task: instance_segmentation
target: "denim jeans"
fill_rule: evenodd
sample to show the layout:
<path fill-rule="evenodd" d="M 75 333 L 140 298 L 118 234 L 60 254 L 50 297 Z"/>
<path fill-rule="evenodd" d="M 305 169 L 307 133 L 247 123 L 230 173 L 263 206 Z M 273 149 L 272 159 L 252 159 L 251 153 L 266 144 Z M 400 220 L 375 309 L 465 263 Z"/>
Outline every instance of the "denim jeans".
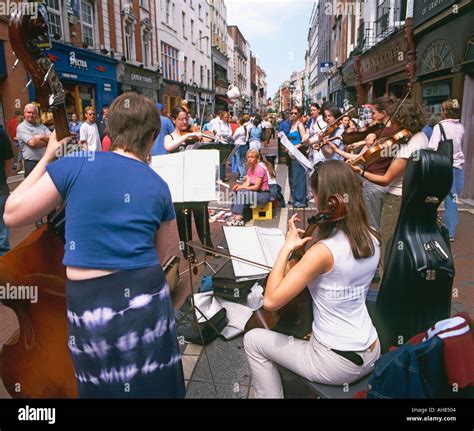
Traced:
<path fill-rule="evenodd" d="M 239 178 L 242 179 L 246 176 L 247 171 L 246 162 L 246 154 L 249 148 L 249 144 L 245 144 L 239 146 L 236 152 L 238 161 Z"/>
<path fill-rule="evenodd" d="M 386 193 L 386 188 L 382 186 L 372 183 L 368 181 L 364 181 L 363 186 L 363 197 L 366 205 L 367 213 L 369 224 L 378 230 L 380 229 L 380 223 L 385 193 Z"/>
<path fill-rule="evenodd" d="M 9 195 L 0 195 L 0 257 L 10 250 L 9 237 L 9 231 L 4 222 L 3 217 L 5 206 L 6 201 Z"/>
<path fill-rule="evenodd" d="M 292 172 L 293 200 L 295 205 L 301 204 L 305 205 L 307 201 L 306 178 L 306 173 L 304 168 L 300 164 L 297 160 L 292 160 Z"/>
<path fill-rule="evenodd" d="M 257 205 L 263 205 L 269 202 L 270 198 L 270 191 L 259 191 L 239 190 L 236 194 L 231 207 L 231 211 L 236 214 L 243 215 L 244 209 L 247 206 L 255 207 Z"/>
<path fill-rule="evenodd" d="M 447 228 L 449 232 L 449 236 L 453 238 L 455 237 L 456 229 L 458 222 L 458 215 L 457 202 L 461 193 L 462 193 L 464 184 L 464 170 L 457 168 L 453 168 L 453 183 L 450 192 L 447 196 L 444 203 L 445 205 L 445 211 L 444 220 Z"/>

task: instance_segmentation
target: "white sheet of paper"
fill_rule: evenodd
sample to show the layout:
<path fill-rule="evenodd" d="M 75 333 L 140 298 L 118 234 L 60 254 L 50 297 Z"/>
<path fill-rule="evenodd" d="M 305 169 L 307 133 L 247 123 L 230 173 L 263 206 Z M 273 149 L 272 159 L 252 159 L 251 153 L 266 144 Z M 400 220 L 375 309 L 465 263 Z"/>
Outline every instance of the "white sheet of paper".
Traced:
<path fill-rule="evenodd" d="M 282 144 L 287 148 L 289 152 L 305 169 L 308 173 L 312 174 L 313 170 L 314 170 L 312 165 L 310 161 L 297 149 L 295 147 L 288 139 L 284 132 L 279 132 L 278 136 L 280 139 Z"/>
<path fill-rule="evenodd" d="M 276 257 L 284 242 L 284 238 L 282 233 L 279 229 L 273 228 L 269 229 L 252 226 L 254 227 L 224 227 L 224 232 L 229 250 L 231 255 L 272 267 L 276 259 Z M 233 259 L 232 260 L 233 267 L 236 278 L 241 281 L 245 279 L 256 279 L 269 273 L 269 270 Z"/>
<path fill-rule="evenodd" d="M 176 154 L 161 155 L 152 157 L 151 168 L 160 175 L 161 178 L 167 183 L 171 193 L 172 201 L 175 202 L 184 202 L 183 173 L 183 153 L 174 153 Z"/>
<path fill-rule="evenodd" d="M 215 183 L 218 179 L 219 165 L 219 150 L 196 151 L 190 150 L 172 154 L 156 156 L 152 157 L 151 167 L 160 175 L 169 186 L 173 202 L 175 203 L 186 202 L 206 202 L 217 200 L 218 196 L 218 188 Z"/>

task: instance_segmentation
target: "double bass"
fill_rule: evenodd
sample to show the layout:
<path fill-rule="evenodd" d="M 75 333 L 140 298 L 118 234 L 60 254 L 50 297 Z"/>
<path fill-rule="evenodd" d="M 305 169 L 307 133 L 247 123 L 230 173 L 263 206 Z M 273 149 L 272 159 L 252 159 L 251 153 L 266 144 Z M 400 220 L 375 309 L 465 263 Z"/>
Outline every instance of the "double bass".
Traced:
<path fill-rule="evenodd" d="M 26 286 L 37 289 L 37 303 L 28 298 L 4 300 L 3 304 L 13 310 L 18 319 L 19 331 L 4 344 L 0 359 L 0 374 L 6 389 L 13 398 L 68 398 L 77 396 L 76 383 L 67 345 L 66 290 L 66 275 L 62 260 L 64 252 L 64 240 L 59 233 L 63 222 L 62 210 L 49 217 L 48 224 L 36 230 L 17 246 L 0 259 L 0 284 L 17 287 Z M 69 137 L 64 91 L 51 62 L 43 53 L 42 49 L 50 47 L 46 8 L 44 4 L 39 4 L 37 18 L 19 13 L 11 17 L 9 27 L 10 42 L 14 52 L 30 76 L 36 91 L 36 97 L 42 109 L 52 111 L 58 140 Z"/>
<path fill-rule="evenodd" d="M 267 311 L 263 307 L 254 312 L 252 316 L 245 326 L 245 331 L 257 328 L 269 329 L 298 338 L 305 338 L 311 330 L 311 326 L 313 321 L 312 299 L 308 289 L 304 288 L 294 299 L 277 311 Z M 328 209 L 319 212 L 308 219 L 308 225 L 304 233 L 302 238 L 307 238 L 312 236 L 318 225 L 325 223 L 333 223 L 343 219 L 346 215 L 347 210 L 343 196 L 337 194 L 329 197 L 327 204 Z M 287 272 L 298 263 L 305 253 L 305 249 L 301 248 L 293 252 L 288 259 Z"/>

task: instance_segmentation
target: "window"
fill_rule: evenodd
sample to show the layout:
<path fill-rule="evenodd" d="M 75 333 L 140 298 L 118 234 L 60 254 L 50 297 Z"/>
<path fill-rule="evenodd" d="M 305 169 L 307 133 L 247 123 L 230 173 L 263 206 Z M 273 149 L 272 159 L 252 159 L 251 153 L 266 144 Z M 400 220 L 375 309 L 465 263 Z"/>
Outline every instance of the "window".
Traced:
<path fill-rule="evenodd" d="M 192 81 L 195 82 L 195 62 L 193 59 L 192 64 Z"/>
<path fill-rule="evenodd" d="M 94 47 L 94 22 L 93 5 L 90 3 L 82 0 L 81 5 L 81 20 L 83 40 L 84 45 Z"/>
<path fill-rule="evenodd" d="M 206 25 L 209 25 L 209 15 L 206 11 L 206 22 L 205 20 Z"/>
<path fill-rule="evenodd" d="M 191 41 L 194 45 L 195 44 L 194 35 L 194 20 L 191 19 L 191 35 L 190 33 Z"/>
<path fill-rule="evenodd" d="M 201 21 L 202 21 L 202 7 L 203 6 L 199 5 L 198 10 L 198 16 Z"/>
<path fill-rule="evenodd" d="M 185 12 L 182 12 L 182 35 L 185 39 L 186 37 L 186 25 L 185 27 L 186 16 Z"/>
<path fill-rule="evenodd" d="M 130 23 L 125 23 L 124 29 L 125 39 L 124 44 L 125 56 L 128 61 L 133 60 L 133 31 L 132 24 Z"/>
<path fill-rule="evenodd" d="M 163 42 L 161 44 L 161 60 L 164 78 L 175 81 L 179 81 L 179 63 L 178 58 L 179 52 L 178 50 Z"/>
<path fill-rule="evenodd" d="M 61 11 L 60 0 L 46 0 L 46 2 L 48 13 L 48 25 L 50 34 L 59 36 L 59 38 L 63 38 L 61 19 Z"/>
<path fill-rule="evenodd" d="M 204 70 L 203 66 L 200 66 L 200 87 L 203 88 L 204 84 Z"/>
<path fill-rule="evenodd" d="M 148 10 L 148 0 L 140 0 L 140 6 Z"/>
<path fill-rule="evenodd" d="M 166 24 L 171 25 L 171 0 L 166 0 L 166 8 L 165 12 L 166 20 Z"/>
<path fill-rule="evenodd" d="M 150 32 L 148 31 L 144 31 L 142 36 L 143 42 L 143 65 L 147 68 L 150 64 Z"/>
<path fill-rule="evenodd" d="M 198 42 L 199 50 L 202 51 L 202 31 L 199 31 L 199 38 Z"/>
<path fill-rule="evenodd" d="M 184 57 L 184 77 L 183 81 L 186 82 L 187 82 L 187 74 L 188 58 L 186 57 Z"/>
<path fill-rule="evenodd" d="M 210 70 L 207 70 L 207 88 L 209 89 L 211 88 L 210 77 Z"/>

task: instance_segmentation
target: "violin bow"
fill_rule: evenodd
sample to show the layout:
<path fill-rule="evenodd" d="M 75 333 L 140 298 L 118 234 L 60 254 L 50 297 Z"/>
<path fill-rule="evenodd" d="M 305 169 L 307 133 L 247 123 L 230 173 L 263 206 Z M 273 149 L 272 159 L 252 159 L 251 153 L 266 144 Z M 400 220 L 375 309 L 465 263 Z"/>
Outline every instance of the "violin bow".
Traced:
<path fill-rule="evenodd" d="M 319 133 L 324 132 L 324 130 L 325 130 L 330 127 L 334 124 L 341 120 L 344 116 L 348 115 L 348 113 L 349 113 L 356 109 L 358 107 L 353 107 L 343 113 L 342 115 L 329 124 L 328 124 L 323 128 L 321 129 Z"/>
<path fill-rule="evenodd" d="M 385 130 L 387 126 L 391 121 L 398 113 L 401 108 L 401 107 L 411 93 L 411 89 L 408 89 L 405 95 L 399 102 L 395 110 L 390 114 L 389 119 L 385 123 L 381 132 L 380 135 L 381 136 Z M 373 145 L 378 141 L 376 140 Z"/>

